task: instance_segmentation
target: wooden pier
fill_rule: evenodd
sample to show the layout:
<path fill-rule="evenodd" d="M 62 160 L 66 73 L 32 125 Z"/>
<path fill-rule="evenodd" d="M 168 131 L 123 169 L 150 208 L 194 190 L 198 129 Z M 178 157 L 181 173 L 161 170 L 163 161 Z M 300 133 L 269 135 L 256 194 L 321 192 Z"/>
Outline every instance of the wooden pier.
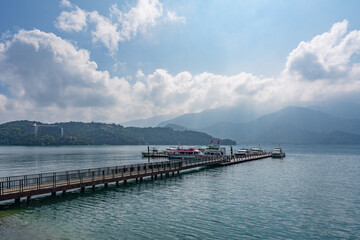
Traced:
<path fill-rule="evenodd" d="M 266 158 L 271 157 L 271 153 L 266 153 L 258 155 L 244 157 L 240 158 L 232 158 L 225 162 L 220 163 L 219 165 L 222 166 L 226 166 L 241 163 L 251 161 L 258 160 Z"/>
<path fill-rule="evenodd" d="M 112 167 L 97 168 L 46 173 L 7 177 L 0 178 L 0 201 L 9 200 L 15 200 L 15 203 L 20 203 L 21 198 L 26 198 L 29 202 L 32 196 L 43 194 L 50 194 L 54 196 L 59 192 L 65 194 L 67 190 L 74 189 L 80 189 L 84 191 L 86 187 L 92 187 L 94 190 L 96 185 L 103 185 L 107 188 L 109 183 L 116 183 L 117 186 L 121 180 L 124 184 L 129 180 L 141 180 L 146 177 L 156 178 L 165 176 L 174 175 L 175 173 L 179 174 L 182 170 L 206 166 L 225 166 L 250 161 L 266 158 L 271 156 L 271 154 L 262 154 L 262 155 L 240 158 L 219 157 L 215 158 L 211 157 L 202 157 L 198 159 L 190 159 L 139 164 L 128 165 L 124 165 Z"/>

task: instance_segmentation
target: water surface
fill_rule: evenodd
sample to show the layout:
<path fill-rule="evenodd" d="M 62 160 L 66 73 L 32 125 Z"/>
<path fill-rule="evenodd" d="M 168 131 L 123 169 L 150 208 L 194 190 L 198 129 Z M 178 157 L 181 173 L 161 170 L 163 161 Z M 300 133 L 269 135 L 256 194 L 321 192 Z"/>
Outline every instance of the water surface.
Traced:
<path fill-rule="evenodd" d="M 111 185 L 107 190 L 99 186 L 93 193 L 89 188 L 83 193 L 76 191 L 69 193 L 64 197 L 59 194 L 56 198 L 46 197 L 33 199 L 28 207 L 25 202 L 19 207 L 3 206 L 0 212 L 0 239 L 265 239 L 358 239 L 360 234 L 360 148 L 356 146 L 283 146 L 287 154 L 285 159 L 267 159 L 224 167 L 189 171 L 177 176 L 154 180 L 149 179 L 139 183 L 132 182 L 118 187 Z M 147 146 L 82 146 L 78 147 L 0 147 L 0 176 L 14 175 L 95 167 L 112 166 L 149 161 L 141 158 L 140 152 Z M 272 146 L 265 146 L 269 151 Z"/>

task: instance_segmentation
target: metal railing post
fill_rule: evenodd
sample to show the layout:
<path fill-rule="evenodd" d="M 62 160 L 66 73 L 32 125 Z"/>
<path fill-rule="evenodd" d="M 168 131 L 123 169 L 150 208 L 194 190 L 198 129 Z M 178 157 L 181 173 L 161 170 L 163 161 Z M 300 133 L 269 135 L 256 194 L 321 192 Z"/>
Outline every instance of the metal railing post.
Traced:
<path fill-rule="evenodd" d="M 82 182 L 82 177 L 79 169 L 78 171 L 78 177 L 80 181 L 81 184 Z"/>

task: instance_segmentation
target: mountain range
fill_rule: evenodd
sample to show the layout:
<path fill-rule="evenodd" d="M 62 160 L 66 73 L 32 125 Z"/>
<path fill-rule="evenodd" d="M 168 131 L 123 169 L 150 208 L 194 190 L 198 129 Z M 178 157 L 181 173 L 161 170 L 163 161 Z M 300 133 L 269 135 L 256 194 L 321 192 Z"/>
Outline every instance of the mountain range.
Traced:
<path fill-rule="evenodd" d="M 335 102 L 317 106 L 303 107 L 290 106 L 275 112 L 261 115 L 257 114 L 248 107 L 236 108 L 223 108 L 211 109 L 198 113 L 185 114 L 159 123 L 159 126 L 164 126 L 172 128 L 176 130 L 191 129 L 204 132 L 208 134 L 223 138 L 235 139 L 239 143 L 249 143 L 260 144 L 264 143 L 281 144 L 287 143 L 302 144 L 360 144 L 360 105 L 354 103 L 344 102 Z"/>
<path fill-rule="evenodd" d="M 201 130 L 209 134 L 215 134 L 220 137 L 229 137 L 236 140 L 239 143 L 273 143 L 318 144 L 356 144 L 360 143 L 360 120 L 354 119 L 347 119 L 339 118 L 329 114 L 307 108 L 295 107 L 288 107 L 276 112 L 262 116 L 252 121 L 237 123 L 229 123 L 225 122 L 212 125 Z"/>

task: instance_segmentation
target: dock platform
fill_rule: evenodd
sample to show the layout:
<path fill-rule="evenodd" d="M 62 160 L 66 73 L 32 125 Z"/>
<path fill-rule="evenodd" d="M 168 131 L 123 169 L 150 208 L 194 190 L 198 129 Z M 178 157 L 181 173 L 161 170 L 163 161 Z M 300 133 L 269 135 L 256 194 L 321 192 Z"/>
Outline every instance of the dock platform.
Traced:
<path fill-rule="evenodd" d="M 202 157 L 198 159 L 172 160 L 151 163 L 147 163 L 109 167 L 76 170 L 57 172 L 5 177 L 0 178 L 0 201 L 11 200 L 15 200 L 15 203 L 20 203 L 21 198 L 26 198 L 29 202 L 32 196 L 44 194 L 50 194 L 54 196 L 59 192 L 65 194 L 67 190 L 74 189 L 80 189 L 84 191 L 86 187 L 92 187 L 94 190 L 96 185 L 103 185 L 107 188 L 109 183 L 116 183 L 117 186 L 121 180 L 124 184 L 129 180 L 142 180 L 146 177 L 154 178 L 172 175 L 179 174 L 183 170 L 199 167 L 213 166 L 213 167 L 233 165 L 234 164 L 262 159 L 272 156 L 269 153 L 260 155 L 242 158 L 230 158 L 226 156 L 218 157 Z"/>

